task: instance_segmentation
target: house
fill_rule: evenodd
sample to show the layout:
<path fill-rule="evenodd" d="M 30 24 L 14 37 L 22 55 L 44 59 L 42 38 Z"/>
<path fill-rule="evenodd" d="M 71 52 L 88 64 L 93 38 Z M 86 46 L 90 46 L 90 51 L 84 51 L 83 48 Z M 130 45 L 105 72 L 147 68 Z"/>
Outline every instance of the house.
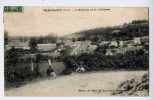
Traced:
<path fill-rule="evenodd" d="M 140 45 L 141 43 L 141 38 L 139 37 L 135 37 L 133 40 L 135 45 Z"/>
<path fill-rule="evenodd" d="M 122 47 L 124 46 L 124 42 L 123 41 L 119 41 L 119 46 Z"/>
<path fill-rule="evenodd" d="M 108 56 L 112 56 L 113 54 L 111 50 L 112 49 L 108 49 L 107 51 L 106 49 L 106 54 L 104 55 Z"/>
<path fill-rule="evenodd" d="M 84 53 L 93 53 L 93 51 L 98 47 L 96 45 L 92 45 L 91 42 L 92 41 L 83 41 L 85 42 L 77 41 L 79 42 L 75 42 L 73 45 L 72 50 L 70 53 L 70 55 L 78 55 Z"/>
<path fill-rule="evenodd" d="M 149 37 L 148 36 L 144 36 L 142 37 L 141 38 L 141 43 L 148 46 L 149 44 Z"/>
<path fill-rule="evenodd" d="M 113 32 L 111 33 L 116 35 L 120 33 L 120 30 L 118 29 L 116 29 L 112 31 Z"/>
<path fill-rule="evenodd" d="M 116 41 L 111 41 L 109 45 L 109 47 L 118 47 L 118 42 Z"/>
<path fill-rule="evenodd" d="M 99 43 L 99 46 L 102 46 L 109 45 L 110 42 L 108 41 L 103 41 Z"/>

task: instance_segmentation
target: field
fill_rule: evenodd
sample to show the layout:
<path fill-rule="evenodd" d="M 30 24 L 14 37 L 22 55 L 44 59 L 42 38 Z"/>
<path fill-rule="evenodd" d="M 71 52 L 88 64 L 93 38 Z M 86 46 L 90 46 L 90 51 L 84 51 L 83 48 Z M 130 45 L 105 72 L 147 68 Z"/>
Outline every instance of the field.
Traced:
<path fill-rule="evenodd" d="M 116 89 L 119 84 L 124 81 L 133 78 L 137 79 L 139 78 L 144 74 L 148 72 L 146 71 L 105 71 L 100 71 L 98 72 L 94 72 L 86 73 L 80 74 L 82 73 L 74 73 L 70 75 L 66 76 L 60 76 L 55 79 L 45 79 L 33 82 L 30 83 L 18 88 L 10 88 L 10 89 L 5 91 L 5 95 L 8 96 L 111 96 L 112 92 Z"/>

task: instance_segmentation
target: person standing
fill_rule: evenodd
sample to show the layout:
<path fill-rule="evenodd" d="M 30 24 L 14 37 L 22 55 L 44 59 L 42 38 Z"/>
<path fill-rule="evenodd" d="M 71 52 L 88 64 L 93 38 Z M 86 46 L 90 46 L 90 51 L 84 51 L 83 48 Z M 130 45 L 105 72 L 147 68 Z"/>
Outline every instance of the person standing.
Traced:
<path fill-rule="evenodd" d="M 57 75 L 56 74 L 52 66 L 51 60 L 49 58 L 48 61 L 49 66 L 46 72 L 47 76 L 48 77 L 52 77 L 56 78 Z"/>

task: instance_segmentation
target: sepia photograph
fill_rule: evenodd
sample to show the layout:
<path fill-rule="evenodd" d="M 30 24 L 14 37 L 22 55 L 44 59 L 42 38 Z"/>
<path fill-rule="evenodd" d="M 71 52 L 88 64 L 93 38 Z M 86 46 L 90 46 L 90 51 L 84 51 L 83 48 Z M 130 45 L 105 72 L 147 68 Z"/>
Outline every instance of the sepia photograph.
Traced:
<path fill-rule="evenodd" d="M 149 7 L 75 7 L 67 7 L 58 6 L 60 7 L 48 6 L 4 6 L 3 12 L 4 32 L 4 90 L 4 95 L 7 96 L 104 96 L 121 96 L 138 97 L 149 96 Z"/>

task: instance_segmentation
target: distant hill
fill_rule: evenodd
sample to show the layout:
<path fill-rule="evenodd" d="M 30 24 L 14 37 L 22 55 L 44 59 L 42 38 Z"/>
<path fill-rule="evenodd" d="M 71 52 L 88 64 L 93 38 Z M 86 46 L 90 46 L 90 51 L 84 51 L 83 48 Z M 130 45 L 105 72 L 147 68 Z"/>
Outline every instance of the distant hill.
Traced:
<path fill-rule="evenodd" d="M 125 40 L 132 39 L 134 37 L 147 36 L 149 33 L 149 24 L 147 20 L 135 20 L 129 23 L 124 24 L 120 26 L 108 27 L 103 27 L 97 28 L 86 30 L 81 31 L 77 32 L 71 34 L 66 36 L 66 38 L 79 40 L 83 41 L 81 40 L 90 40 L 96 42 L 94 41 L 111 40 L 117 40 L 117 39 L 121 40 Z"/>

